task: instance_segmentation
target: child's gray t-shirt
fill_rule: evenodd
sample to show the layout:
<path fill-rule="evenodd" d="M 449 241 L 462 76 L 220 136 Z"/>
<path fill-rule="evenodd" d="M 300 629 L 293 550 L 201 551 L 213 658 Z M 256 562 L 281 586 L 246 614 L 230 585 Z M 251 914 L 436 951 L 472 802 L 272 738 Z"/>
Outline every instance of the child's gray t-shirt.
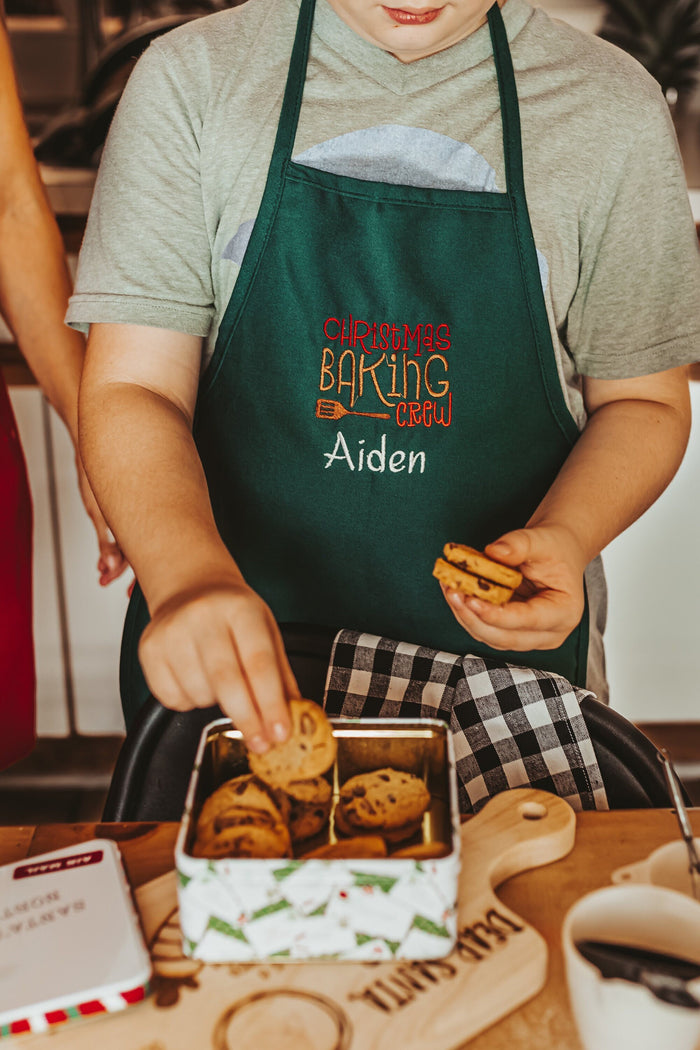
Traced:
<path fill-rule="evenodd" d="M 525 181 L 547 311 L 565 397 L 580 426 L 585 422 L 580 376 L 613 379 L 644 375 L 700 359 L 700 262 L 684 176 L 668 110 L 658 86 L 635 61 L 609 44 L 555 20 L 522 0 L 506 0 L 502 11 L 512 51 L 521 112 Z M 204 337 L 203 364 L 210 356 L 261 199 L 279 114 L 298 10 L 298 0 L 248 0 L 242 6 L 196 20 L 158 39 L 140 60 L 128 84 L 105 147 L 67 319 L 81 330 L 99 322 L 151 325 Z M 406 64 L 356 35 L 323 0 L 319 0 L 294 157 L 300 162 L 360 178 L 499 193 L 505 189 L 500 111 L 488 26 L 440 53 Z M 605 698 L 601 635 L 605 613 L 605 588 L 598 562 L 587 573 L 592 626 L 589 685 Z"/>

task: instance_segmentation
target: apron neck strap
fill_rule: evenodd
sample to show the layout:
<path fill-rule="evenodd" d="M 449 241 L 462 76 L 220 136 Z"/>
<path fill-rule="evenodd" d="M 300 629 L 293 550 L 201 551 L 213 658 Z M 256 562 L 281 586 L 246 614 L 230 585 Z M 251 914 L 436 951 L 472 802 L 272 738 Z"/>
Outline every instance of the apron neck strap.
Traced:
<path fill-rule="evenodd" d="M 301 0 L 300 9 L 289 67 L 282 107 L 270 167 L 284 169 L 291 156 L 297 128 L 303 93 L 314 18 L 315 0 Z"/>
<path fill-rule="evenodd" d="M 496 1 L 487 13 L 497 76 L 501 112 L 503 144 L 507 191 L 524 197 L 524 184 L 519 106 L 512 60 L 505 27 L 499 6 Z M 311 40 L 316 0 L 301 0 L 300 10 L 271 164 L 281 174 L 291 157 L 300 112 Z"/>
<path fill-rule="evenodd" d="M 525 197 L 519 105 L 511 52 L 503 19 L 499 5 L 496 1 L 487 13 L 498 83 L 502 125 L 503 146 L 507 191 Z"/>

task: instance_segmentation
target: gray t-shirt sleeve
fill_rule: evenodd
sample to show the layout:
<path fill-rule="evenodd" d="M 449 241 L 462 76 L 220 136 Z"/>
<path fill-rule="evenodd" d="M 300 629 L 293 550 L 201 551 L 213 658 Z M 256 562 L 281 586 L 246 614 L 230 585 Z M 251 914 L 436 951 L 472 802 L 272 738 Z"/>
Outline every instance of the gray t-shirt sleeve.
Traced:
<path fill-rule="evenodd" d="M 205 52 L 196 58 L 197 91 L 183 90 L 177 76 L 183 74 L 155 43 L 139 60 L 125 89 L 106 142 L 79 261 L 75 289 L 66 318 L 71 326 L 86 331 L 92 322 L 151 325 L 206 337 L 214 314 L 210 247 L 202 199 L 198 135 L 201 131 L 201 115 L 195 108 L 206 94 L 208 72 Z"/>
<path fill-rule="evenodd" d="M 667 104 L 655 84 L 648 83 L 641 121 L 626 126 L 625 113 L 620 114 L 619 145 L 613 154 L 603 157 L 580 221 L 579 282 L 568 312 L 564 337 L 580 374 L 603 379 L 630 378 L 649 374 L 700 359 L 700 256 L 683 169 Z"/>

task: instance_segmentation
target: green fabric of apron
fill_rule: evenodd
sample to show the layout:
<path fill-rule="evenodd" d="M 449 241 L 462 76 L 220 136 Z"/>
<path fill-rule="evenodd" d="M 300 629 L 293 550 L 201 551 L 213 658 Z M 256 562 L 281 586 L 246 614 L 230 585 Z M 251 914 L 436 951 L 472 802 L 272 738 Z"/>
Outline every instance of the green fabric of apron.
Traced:
<path fill-rule="evenodd" d="M 357 629 L 457 653 L 469 652 L 561 673 L 575 684 L 585 685 L 588 637 L 587 616 L 557 651 L 500 653 L 472 640 L 454 619 L 430 571 L 446 540 L 481 548 L 506 531 L 524 525 L 541 500 L 579 435 L 560 388 L 525 195 L 517 93 L 505 28 L 497 4 L 488 14 L 501 108 L 507 189 L 505 193 L 437 190 L 366 181 L 304 167 L 291 160 L 303 92 L 315 1 L 302 0 L 279 126 L 261 207 L 198 399 L 194 429 L 220 533 L 250 585 L 265 598 L 277 619 Z M 146 694 L 135 649 L 148 614 L 138 590 L 127 618 L 122 665 L 122 693 L 128 721 Z"/>

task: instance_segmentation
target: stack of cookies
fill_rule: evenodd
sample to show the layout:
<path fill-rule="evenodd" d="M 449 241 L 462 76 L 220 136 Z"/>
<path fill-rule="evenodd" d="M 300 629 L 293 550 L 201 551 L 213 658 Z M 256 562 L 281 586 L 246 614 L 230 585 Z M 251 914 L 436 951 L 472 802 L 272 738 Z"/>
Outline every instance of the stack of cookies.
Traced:
<path fill-rule="evenodd" d="M 321 708 L 308 700 L 293 700 L 290 705 L 292 728 L 288 739 L 261 755 L 248 753 L 250 773 L 225 782 L 204 802 L 197 824 L 193 855 L 213 858 L 222 857 L 288 857 L 292 855 L 292 846 L 319 833 L 329 820 L 332 798 L 331 784 L 324 776 L 332 767 L 336 757 L 336 743 L 331 726 Z"/>
<path fill-rule="evenodd" d="M 341 788 L 334 814 L 334 828 L 339 837 L 337 843 L 330 843 L 308 853 L 308 857 L 379 857 L 397 854 L 396 845 L 414 837 L 420 832 L 423 815 L 430 806 L 431 797 L 423 781 L 412 774 L 388 767 L 359 774 L 346 781 Z M 415 846 L 400 855 L 414 856 Z M 434 852 L 434 843 L 430 856 L 442 855 Z"/>
<path fill-rule="evenodd" d="M 323 710 L 309 700 L 293 700 L 290 705 L 292 730 L 287 740 L 261 755 L 248 753 L 250 772 L 225 782 L 204 802 L 197 822 L 193 855 L 199 857 L 277 858 L 297 856 L 303 858 L 371 858 L 388 856 L 439 856 L 448 851 L 439 844 L 418 844 L 405 848 L 405 843 L 420 834 L 423 815 L 431 804 L 431 795 L 421 779 L 407 772 L 386 768 L 359 774 L 346 781 L 341 787 L 333 818 L 337 840 L 304 851 L 304 845 L 327 829 L 332 811 L 332 789 L 328 774 L 336 760 L 336 739 Z"/>
<path fill-rule="evenodd" d="M 290 809 L 282 793 L 273 791 L 253 774 L 246 774 L 225 782 L 204 802 L 197 823 L 193 855 L 212 858 L 228 857 L 269 858 L 291 856 L 291 836 L 285 816 Z"/>

